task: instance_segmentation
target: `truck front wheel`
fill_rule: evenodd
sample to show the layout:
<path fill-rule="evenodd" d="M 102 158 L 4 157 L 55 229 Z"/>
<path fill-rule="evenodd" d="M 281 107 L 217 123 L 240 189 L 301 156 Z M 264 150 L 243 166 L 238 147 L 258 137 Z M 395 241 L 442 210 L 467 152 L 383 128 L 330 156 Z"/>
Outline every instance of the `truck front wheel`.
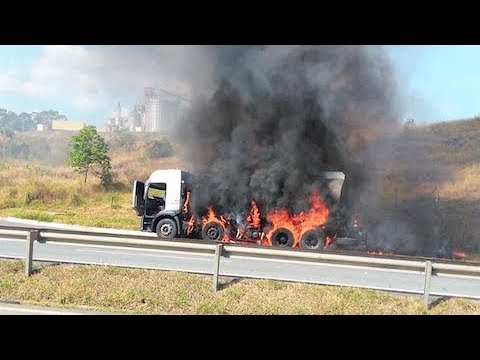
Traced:
<path fill-rule="evenodd" d="M 175 221 L 169 218 L 165 218 L 160 220 L 157 224 L 156 228 L 156 232 L 159 238 L 169 238 L 167 239 L 174 238 L 177 234 L 177 227 Z"/>

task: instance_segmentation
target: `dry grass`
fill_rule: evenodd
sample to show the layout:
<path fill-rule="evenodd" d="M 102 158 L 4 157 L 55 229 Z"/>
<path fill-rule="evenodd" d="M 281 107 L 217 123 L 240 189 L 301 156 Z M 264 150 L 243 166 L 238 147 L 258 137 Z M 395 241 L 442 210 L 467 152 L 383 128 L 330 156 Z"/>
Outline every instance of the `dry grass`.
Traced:
<path fill-rule="evenodd" d="M 105 226 L 133 228 L 138 227 L 138 219 L 131 208 L 131 190 L 125 186 L 119 186 L 119 190 L 105 191 L 96 179 L 90 179 L 85 185 L 71 169 L 65 168 L 50 168 L 18 164 L 16 167 L 12 165 L 0 172 L 2 183 L 0 189 L 0 216 L 11 216 L 38 219 L 45 214 L 51 216 L 51 220 L 69 223 L 96 226 Z"/>
<path fill-rule="evenodd" d="M 382 184 L 378 189 L 382 189 L 381 200 L 389 208 L 401 209 L 403 215 L 411 219 L 422 219 L 413 224 L 417 231 L 423 225 L 419 237 L 427 238 L 437 231 L 448 241 L 449 246 L 471 254 L 480 253 L 480 242 L 477 235 L 480 231 L 480 205 L 480 184 L 479 180 L 480 170 L 480 118 L 421 126 L 415 126 L 407 133 L 393 135 L 392 157 Z"/>
<path fill-rule="evenodd" d="M 133 141 L 125 147 L 123 142 L 115 143 L 117 135 L 121 138 L 119 134 L 105 134 L 106 139 L 118 147 L 111 153 L 113 173 L 115 177 L 115 183 L 112 189 L 108 191 L 101 186 L 98 179 L 91 176 L 86 184 L 82 181 L 82 177 L 76 174 L 73 169 L 65 166 L 58 166 L 54 167 L 39 163 L 35 164 L 22 160 L 18 160 L 0 163 L 0 216 L 11 216 L 23 218 L 99 227 L 108 227 L 124 229 L 138 229 L 139 221 L 131 207 L 131 190 L 134 180 L 139 179 L 146 180 L 153 170 L 160 168 L 182 168 L 179 159 L 175 157 L 164 158 L 146 161 L 143 157 L 143 149 L 146 143 L 156 138 L 150 135 L 144 136 L 132 135 Z M 27 140 L 34 139 L 38 142 L 42 136 L 52 142 L 58 134 L 46 134 L 28 133 L 19 135 Z"/>
<path fill-rule="evenodd" d="M 70 307 L 85 306 L 104 311 L 167 314 L 171 313 L 180 314 L 480 314 L 480 302 L 461 299 L 451 299 L 440 303 L 429 310 L 425 310 L 419 297 L 398 296 L 375 290 L 293 283 L 268 280 L 243 280 L 239 282 L 225 285 L 223 289 L 214 294 L 211 289 L 211 277 L 207 276 L 167 271 L 94 266 L 72 266 L 62 265 L 45 267 L 29 278 L 24 276 L 22 262 L 18 261 L 5 260 L 0 262 L 0 300 L 14 300 L 35 304 Z"/>
<path fill-rule="evenodd" d="M 479 184 L 480 174 L 480 164 L 477 163 L 460 168 L 455 174 L 454 179 L 443 184 L 440 189 L 440 197 L 448 199 L 480 199 L 480 188 Z"/>
<path fill-rule="evenodd" d="M 163 271 L 91 266 L 49 266 L 29 278 L 24 277 L 21 262 L 15 261 L 0 261 L 0 298 L 59 306 L 89 306 L 102 310 L 150 313 L 215 314 L 480 314 L 480 303 L 461 299 L 451 299 L 440 303 L 426 312 L 419 297 L 397 296 L 378 291 L 262 280 L 244 280 L 227 286 L 217 293 L 211 293 L 211 278 L 205 276 Z M 0 164 L 0 216 L 9 216 L 90 226 L 137 230 L 140 222 L 131 207 L 131 185 L 135 179 L 146 179 L 155 168 L 182 168 L 179 158 L 173 157 L 150 161 L 143 158 L 143 150 L 146 144 L 156 137 L 139 137 L 126 149 L 120 142 L 111 153 L 113 170 L 119 184 L 115 190 L 105 191 L 96 179 L 91 178 L 86 185 L 69 167 L 40 165 L 18 160 Z M 480 173 L 480 140 L 480 120 L 418 128 L 414 131 L 425 131 L 432 135 L 427 157 L 434 163 L 454 165 L 455 177 L 441 184 L 439 196 L 443 200 L 455 200 L 449 216 L 456 223 L 463 221 L 469 225 L 469 233 L 476 234 L 480 229 L 476 224 L 480 208 L 473 203 L 480 198 L 480 188 L 478 180 Z M 396 195 L 404 199 L 421 194 L 427 195 L 433 191 L 433 184 L 423 180 L 414 187 L 407 180 L 406 169 L 397 164 L 391 184 L 385 191 L 385 197 L 392 200 Z M 51 135 L 50 141 L 66 142 L 58 135 Z M 105 134 L 108 141 L 115 142 L 115 134 Z M 45 134 L 30 134 L 31 137 L 41 137 Z M 452 234 L 460 234 L 459 230 L 452 228 Z M 465 202 L 457 202 L 466 199 L 475 201 Z"/>
<path fill-rule="evenodd" d="M 144 148 L 152 141 L 164 138 L 156 134 L 132 134 L 102 133 L 110 145 L 113 170 L 118 185 L 112 190 L 106 192 L 95 178 L 91 177 L 85 186 L 81 178 L 65 165 L 51 166 L 35 164 L 20 160 L 0 164 L 0 216 L 12 216 L 37 219 L 43 218 L 54 221 L 81 225 L 130 229 L 138 229 L 138 219 L 131 208 L 131 187 L 135 179 L 146 179 L 156 168 L 186 168 L 177 157 L 148 160 L 143 157 Z M 440 198 L 439 206 L 453 226 L 448 225 L 445 231 L 454 241 L 455 246 L 466 244 L 480 231 L 480 207 L 476 205 L 480 197 L 480 188 L 478 180 L 480 173 L 480 119 L 414 127 L 411 137 L 399 142 L 398 157 L 400 161 L 395 161 L 391 177 L 382 190 L 382 201 L 387 203 L 411 201 L 415 198 L 433 198 L 437 192 Z M 17 134 L 26 142 L 38 145 L 46 141 L 52 154 L 64 149 L 70 135 L 62 133 L 39 133 Z M 445 165 L 452 166 L 454 176 L 444 180 L 440 183 L 428 176 L 430 170 Z M 412 145 L 421 154 L 420 171 L 412 171 L 409 150 Z M 477 239 L 470 249 L 461 248 L 468 252 L 478 251 L 480 244 Z M 181 145 L 173 144 L 176 155 L 182 151 Z M 457 224 L 462 224 L 459 230 Z"/>

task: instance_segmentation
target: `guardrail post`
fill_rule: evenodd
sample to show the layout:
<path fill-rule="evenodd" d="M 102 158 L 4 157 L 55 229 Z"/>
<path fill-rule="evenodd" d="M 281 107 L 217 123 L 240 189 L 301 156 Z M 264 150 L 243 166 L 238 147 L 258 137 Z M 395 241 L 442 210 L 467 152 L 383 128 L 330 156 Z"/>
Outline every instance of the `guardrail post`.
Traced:
<path fill-rule="evenodd" d="M 26 276 L 30 276 L 32 272 L 33 253 L 33 249 L 34 241 L 37 241 L 39 238 L 39 231 L 37 230 L 30 230 L 27 234 L 26 254 L 25 263 L 25 274 Z"/>
<path fill-rule="evenodd" d="M 220 263 L 220 259 L 222 255 L 223 249 L 223 244 L 217 244 L 215 249 L 214 264 L 213 283 L 213 290 L 215 293 L 218 289 L 218 280 Z"/>
<path fill-rule="evenodd" d="M 426 261 L 425 264 L 425 274 L 424 293 L 424 304 L 427 309 L 429 308 L 429 301 L 430 287 L 431 281 L 432 265 L 431 261 Z"/>

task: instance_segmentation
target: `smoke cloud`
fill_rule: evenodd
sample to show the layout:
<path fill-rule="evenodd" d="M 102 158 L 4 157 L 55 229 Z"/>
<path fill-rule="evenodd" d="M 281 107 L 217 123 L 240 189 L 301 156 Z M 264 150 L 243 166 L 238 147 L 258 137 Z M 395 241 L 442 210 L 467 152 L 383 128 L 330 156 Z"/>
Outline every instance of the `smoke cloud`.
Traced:
<path fill-rule="evenodd" d="M 434 188 L 450 177 L 451 169 L 429 159 L 427 146 L 436 140 L 431 135 L 419 132 L 405 132 L 400 123 L 403 113 L 405 96 L 399 87 L 392 66 L 381 47 L 351 46 L 221 46 L 201 48 L 202 57 L 210 61 L 208 69 L 198 70 L 209 84 L 206 92 L 200 81 L 193 87 L 197 95 L 192 110 L 179 127 L 178 138 L 186 139 L 184 157 L 199 178 L 197 182 L 201 191 L 193 192 L 192 203 L 195 212 L 201 213 L 211 204 L 221 213 L 246 213 L 252 199 L 258 202 L 263 213 L 276 208 L 286 208 L 295 213 L 309 208 L 308 197 L 312 191 L 320 187 L 320 172 L 328 170 L 345 172 L 346 178 L 339 210 L 349 221 L 359 213 L 368 235 L 368 242 L 372 248 L 399 253 L 444 256 L 449 254 L 452 239 L 445 236 L 446 214 L 439 210 Z"/>
<path fill-rule="evenodd" d="M 369 143 L 383 132 L 396 127 L 401 108 L 391 66 L 380 47 L 342 46 L 221 46 L 202 49 L 213 63 L 209 80 L 211 92 L 202 97 L 197 97 L 191 111 L 178 128 L 181 138 L 186 139 L 184 156 L 193 171 L 200 175 L 198 181 L 201 190 L 193 194 L 192 203 L 199 211 L 212 204 L 222 212 L 236 212 L 240 209 L 248 209 L 252 199 L 258 202 L 265 212 L 275 208 L 287 208 L 295 213 L 309 207 L 307 199 L 312 190 L 318 187 L 321 170 L 343 171 L 347 176 L 344 205 L 352 207 L 361 190 L 368 182 L 369 174 L 364 164 L 371 164 Z"/>

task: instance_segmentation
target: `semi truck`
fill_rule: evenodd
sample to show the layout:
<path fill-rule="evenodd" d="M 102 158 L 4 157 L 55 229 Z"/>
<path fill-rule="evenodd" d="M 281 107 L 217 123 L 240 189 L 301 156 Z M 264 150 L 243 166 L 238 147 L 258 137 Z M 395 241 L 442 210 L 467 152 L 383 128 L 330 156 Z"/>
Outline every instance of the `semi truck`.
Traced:
<path fill-rule="evenodd" d="M 249 214 L 217 215 L 210 206 L 203 217 L 190 213 L 189 205 L 192 192 L 202 190 L 195 187 L 195 176 L 189 172 L 177 169 L 160 169 L 154 171 L 145 182 L 138 180 L 134 181 L 132 197 L 132 207 L 140 218 L 140 231 L 156 233 L 160 239 L 193 238 L 217 242 L 252 243 L 280 247 L 298 247 L 305 250 L 320 250 L 336 246 L 357 248 L 365 245 L 366 239 L 356 218 L 351 225 L 340 210 L 340 206 L 345 176 L 344 172 L 330 171 L 322 171 L 317 182 L 323 198 L 328 205 L 327 216 L 318 218 L 317 222 L 298 223 L 299 215 L 292 216 L 286 226 L 276 226 L 265 216 L 260 216 L 256 203 L 252 201 L 252 207 Z"/>

